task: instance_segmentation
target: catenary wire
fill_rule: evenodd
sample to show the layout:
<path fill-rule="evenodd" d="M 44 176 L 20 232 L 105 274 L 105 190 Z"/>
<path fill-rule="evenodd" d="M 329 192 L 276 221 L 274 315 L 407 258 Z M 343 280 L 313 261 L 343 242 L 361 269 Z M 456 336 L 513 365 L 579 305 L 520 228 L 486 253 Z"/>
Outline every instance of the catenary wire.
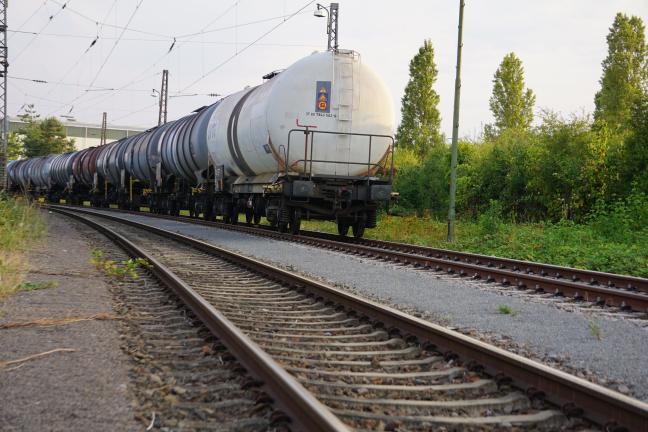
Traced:
<path fill-rule="evenodd" d="M 100 24 L 109 27 L 147 35 L 151 36 L 164 37 L 170 40 L 174 37 L 168 35 L 135 29 L 131 28 L 127 28 L 123 26 L 116 25 L 105 22 L 100 22 L 84 14 L 73 8 L 69 8 L 68 11 L 94 24 Z M 50 0 L 54 3 L 60 5 L 61 3 L 56 0 Z"/>
<path fill-rule="evenodd" d="M 63 75 L 58 81 L 59 83 L 55 83 L 48 90 L 45 96 L 48 96 L 57 88 L 60 82 L 64 81 L 69 75 L 81 62 L 89 51 L 95 44 L 99 38 L 101 32 L 103 28 L 103 24 L 100 24 L 95 39 L 91 43 L 82 53 L 78 58 L 72 65 Z M 116 5 L 118 0 L 114 0 L 109 9 L 105 15 L 103 21 L 105 21 Z"/>
<path fill-rule="evenodd" d="M 117 92 L 132 85 L 143 75 L 158 65 L 175 47 L 175 39 L 170 48 L 167 50 L 148 67 L 139 74 L 130 82 L 122 86 L 114 92 L 107 95 L 101 96 L 95 99 L 101 99 L 99 102 L 93 105 L 85 107 L 84 109 L 90 109 L 98 105 L 103 104 L 108 100 L 118 93 Z M 240 2 L 236 0 L 221 13 L 214 18 L 209 23 L 202 27 L 201 31 L 207 29 L 225 15 Z M 144 109 L 134 111 L 133 114 L 143 111 Z M 181 48 L 182 42 L 176 48 L 176 50 Z M 155 74 L 159 76 L 159 73 Z"/>
<path fill-rule="evenodd" d="M 213 29 L 208 28 L 221 17 L 224 16 L 240 2 L 234 2 L 219 15 L 202 28 L 199 32 L 181 35 L 180 37 L 185 39 L 177 41 L 177 45 L 172 49 L 179 49 L 183 44 L 194 43 L 191 39 L 203 34 L 230 29 L 240 26 L 244 26 L 282 19 L 282 21 L 264 33 L 253 41 L 248 43 L 238 43 L 247 45 L 235 54 L 209 71 L 174 95 L 169 96 L 174 97 L 186 96 L 185 91 L 200 81 L 213 73 L 218 69 L 254 45 L 283 46 L 310 46 L 312 45 L 294 44 L 264 44 L 259 42 L 287 21 L 299 14 L 303 13 L 306 8 L 314 2 L 314 0 L 307 3 L 302 7 L 290 14 L 259 20 L 237 24 L 237 26 L 230 26 Z M 148 76 L 138 80 L 138 78 L 160 63 L 171 51 L 170 48 L 150 66 L 143 71 L 133 80 L 117 88 L 111 87 L 98 88 L 94 91 L 99 91 L 102 93 L 92 98 L 80 107 L 74 107 L 77 111 L 90 109 L 99 104 L 102 104 L 120 92 L 125 91 L 129 91 L 128 87 L 149 78 Z M 58 109 L 72 105 L 95 88 L 87 87 L 83 93 L 72 100 L 64 104 L 60 104 Z M 121 117 L 124 118 L 142 111 L 157 104 L 153 104 L 131 112 Z M 130 20 L 126 26 L 110 26 L 123 29 L 121 36 L 123 36 L 125 32 L 131 30 L 129 26 Z M 100 23 L 74 10 L 69 10 L 96 24 Z M 217 42 L 219 41 L 208 42 L 202 41 L 198 43 L 210 43 L 227 44 L 232 42 Z M 96 100 L 100 101 L 96 104 L 86 105 Z M 154 39 L 152 40 L 161 42 L 165 39 Z M 129 39 L 123 37 L 117 41 Z M 168 36 L 163 35 L 156 35 L 164 38 Z M 53 0 L 56 4 L 61 4 L 55 0 Z M 62 80 L 58 82 L 64 85 Z M 140 32 L 152 34 L 151 32 Z M 158 72 L 153 75 L 161 74 Z"/>
<path fill-rule="evenodd" d="M 279 27 L 292 18 L 301 12 L 316 1 L 314 0 L 310 0 L 300 8 L 291 14 L 286 17 L 283 21 L 277 24 L 261 35 L 256 39 L 250 43 L 240 50 L 236 52 L 213 68 L 208 71 L 188 85 L 181 89 L 181 92 L 185 92 L 185 91 L 204 79 L 241 54 L 261 40 L 274 31 Z"/>
<path fill-rule="evenodd" d="M 34 41 L 38 38 L 40 34 L 53 20 L 62 11 L 63 11 L 72 0 L 68 0 L 67 2 L 63 3 L 58 11 L 49 17 L 48 21 L 44 24 L 41 28 L 32 38 L 19 52 L 12 60 L 13 64 L 24 54 Z"/>
<path fill-rule="evenodd" d="M 44 0 L 42 4 L 24 21 L 17 27 L 17 31 L 20 31 L 36 14 L 42 10 L 49 0 Z M 8 40 L 12 39 L 13 34 L 9 35 Z"/>
<path fill-rule="evenodd" d="M 95 86 L 89 87 L 86 85 L 67 82 L 61 81 L 50 81 L 41 79 L 13 76 L 9 75 L 8 78 L 10 79 L 31 82 L 41 84 L 51 84 L 65 86 L 70 86 L 82 88 L 86 89 L 89 91 L 112 91 L 116 90 L 115 88 L 105 87 L 97 87 Z M 144 92 L 151 91 L 148 89 L 130 89 L 126 91 L 139 92 Z"/>
<path fill-rule="evenodd" d="M 90 86 L 94 85 L 94 84 L 98 78 L 106 64 L 112 55 L 123 35 L 132 21 L 144 0 L 139 0 L 139 1 L 134 10 L 130 16 L 124 28 L 120 34 L 118 39 L 114 43 L 111 49 L 106 57 L 104 61 L 101 65 L 97 73 L 91 82 Z"/>
<path fill-rule="evenodd" d="M 105 65 L 112 55 L 121 38 L 127 29 L 132 20 L 139 9 L 144 0 L 139 0 L 139 1 L 129 18 L 126 25 L 122 30 L 118 39 L 114 43 L 111 49 L 91 82 L 90 81 L 89 87 L 93 86 L 103 69 Z M 60 107 L 64 108 L 68 106 L 71 106 L 70 113 L 74 108 L 74 104 L 83 97 L 88 94 L 88 88 L 86 90 L 73 99 Z"/>

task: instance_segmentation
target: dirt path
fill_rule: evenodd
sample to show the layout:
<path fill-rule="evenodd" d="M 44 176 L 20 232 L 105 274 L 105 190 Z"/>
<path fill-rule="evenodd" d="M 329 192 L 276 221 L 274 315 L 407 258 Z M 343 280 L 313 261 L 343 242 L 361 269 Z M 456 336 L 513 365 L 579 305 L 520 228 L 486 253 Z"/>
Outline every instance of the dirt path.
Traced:
<path fill-rule="evenodd" d="M 48 288 L 20 292 L 0 305 L 0 431 L 113 431 L 140 430 L 142 425 L 135 422 L 131 408 L 132 397 L 128 394 L 129 372 L 129 359 L 120 349 L 119 323 L 113 319 L 112 296 L 100 273 L 90 264 L 91 248 L 73 222 L 61 216 L 47 214 L 49 233 L 43 245 L 30 256 L 31 271 L 25 279 L 34 287 L 56 285 Z M 37 325 L 6 328 L 8 324 L 23 323 L 37 320 L 51 320 L 50 325 Z M 65 323 L 69 318 L 104 318 Z"/>

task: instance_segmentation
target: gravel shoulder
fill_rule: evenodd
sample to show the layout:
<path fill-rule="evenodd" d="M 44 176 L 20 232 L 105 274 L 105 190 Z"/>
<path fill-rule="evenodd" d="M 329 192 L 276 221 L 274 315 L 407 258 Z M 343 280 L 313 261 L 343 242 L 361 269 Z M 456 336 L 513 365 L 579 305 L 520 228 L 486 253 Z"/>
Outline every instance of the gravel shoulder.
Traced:
<path fill-rule="evenodd" d="M 56 352 L 27 361 L 0 367 L 0 431 L 80 431 L 137 430 L 141 427 L 134 421 L 128 392 L 129 374 L 128 358 L 121 352 L 118 321 L 110 320 L 90 320 L 60 325 L 11 328 L 0 329 L 0 362 L 12 361 L 48 351 L 63 348 L 73 350 Z M 101 314 L 113 315 L 112 296 L 100 273 L 90 264 L 91 248 L 73 222 L 62 216 L 47 214 L 48 234 L 43 244 L 30 254 L 31 270 L 24 280 L 34 283 L 54 283 L 53 287 L 19 293 L 0 304 L 0 325 L 10 323 L 47 319 L 63 319 L 73 317 L 85 317 Z"/>
<path fill-rule="evenodd" d="M 648 328 L 630 320 L 614 318 L 596 312 L 588 313 L 578 309 L 570 311 L 547 302 L 506 294 L 506 290 L 486 290 L 477 283 L 402 266 L 385 263 L 312 247 L 203 226 L 136 215 L 123 216 L 197 238 L 301 273 L 386 303 L 434 322 L 448 326 L 515 352 L 574 373 L 585 378 L 646 401 L 648 397 Z M 501 314 L 499 308 L 505 303 L 514 314 Z"/>

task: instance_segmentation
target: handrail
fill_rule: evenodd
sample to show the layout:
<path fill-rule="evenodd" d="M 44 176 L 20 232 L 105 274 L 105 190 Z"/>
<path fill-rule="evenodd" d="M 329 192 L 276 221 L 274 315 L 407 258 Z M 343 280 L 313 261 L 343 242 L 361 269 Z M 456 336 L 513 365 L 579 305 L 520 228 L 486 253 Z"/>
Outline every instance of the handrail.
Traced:
<path fill-rule="evenodd" d="M 367 167 L 367 172 L 364 177 L 367 181 L 372 177 L 370 173 L 372 169 L 381 167 L 381 163 L 371 163 L 373 138 L 383 138 L 391 140 L 388 151 L 391 159 L 388 181 L 392 182 L 394 171 L 394 152 L 395 142 L 394 137 L 390 135 L 349 132 L 328 131 L 320 130 L 311 130 L 312 126 L 302 126 L 306 129 L 291 129 L 288 133 L 287 147 L 285 149 L 286 153 L 284 170 L 284 174 L 288 174 L 293 166 L 303 163 L 303 173 L 311 178 L 313 177 L 313 171 L 312 167 L 313 163 L 318 163 L 356 165 L 362 165 Z M 366 162 L 313 159 L 313 152 L 316 134 L 368 137 L 368 156 Z M 304 158 L 295 160 L 291 164 L 290 157 L 291 136 L 296 132 L 300 132 L 305 135 L 304 144 Z M 310 158 L 308 154 L 309 142 L 310 136 Z"/>

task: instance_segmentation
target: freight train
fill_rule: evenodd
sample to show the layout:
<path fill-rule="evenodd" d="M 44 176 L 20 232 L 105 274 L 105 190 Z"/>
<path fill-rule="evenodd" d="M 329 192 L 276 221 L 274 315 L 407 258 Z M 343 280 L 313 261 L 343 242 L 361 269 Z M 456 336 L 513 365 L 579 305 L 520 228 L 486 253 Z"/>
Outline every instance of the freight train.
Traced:
<path fill-rule="evenodd" d="M 283 70 L 264 75 L 262 84 L 244 89 L 179 119 L 105 145 L 67 153 L 13 161 L 8 164 L 9 187 L 47 200 L 106 207 L 112 205 L 125 209 L 147 208 L 154 213 L 179 215 L 181 210 L 188 210 L 191 216 L 214 220 L 217 216 L 234 225 L 244 213 L 246 222 L 258 224 L 263 217 L 281 232 L 299 233 L 301 220 L 315 219 L 336 221 L 340 235 L 347 235 L 350 227 L 354 236 L 362 238 L 365 228 L 376 227 L 376 210 L 391 199 L 392 191 L 394 138 L 394 114 L 390 95 L 385 85 L 375 72 L 362 62 L 359 54 L 348 49 L 313 53 Z"/>

